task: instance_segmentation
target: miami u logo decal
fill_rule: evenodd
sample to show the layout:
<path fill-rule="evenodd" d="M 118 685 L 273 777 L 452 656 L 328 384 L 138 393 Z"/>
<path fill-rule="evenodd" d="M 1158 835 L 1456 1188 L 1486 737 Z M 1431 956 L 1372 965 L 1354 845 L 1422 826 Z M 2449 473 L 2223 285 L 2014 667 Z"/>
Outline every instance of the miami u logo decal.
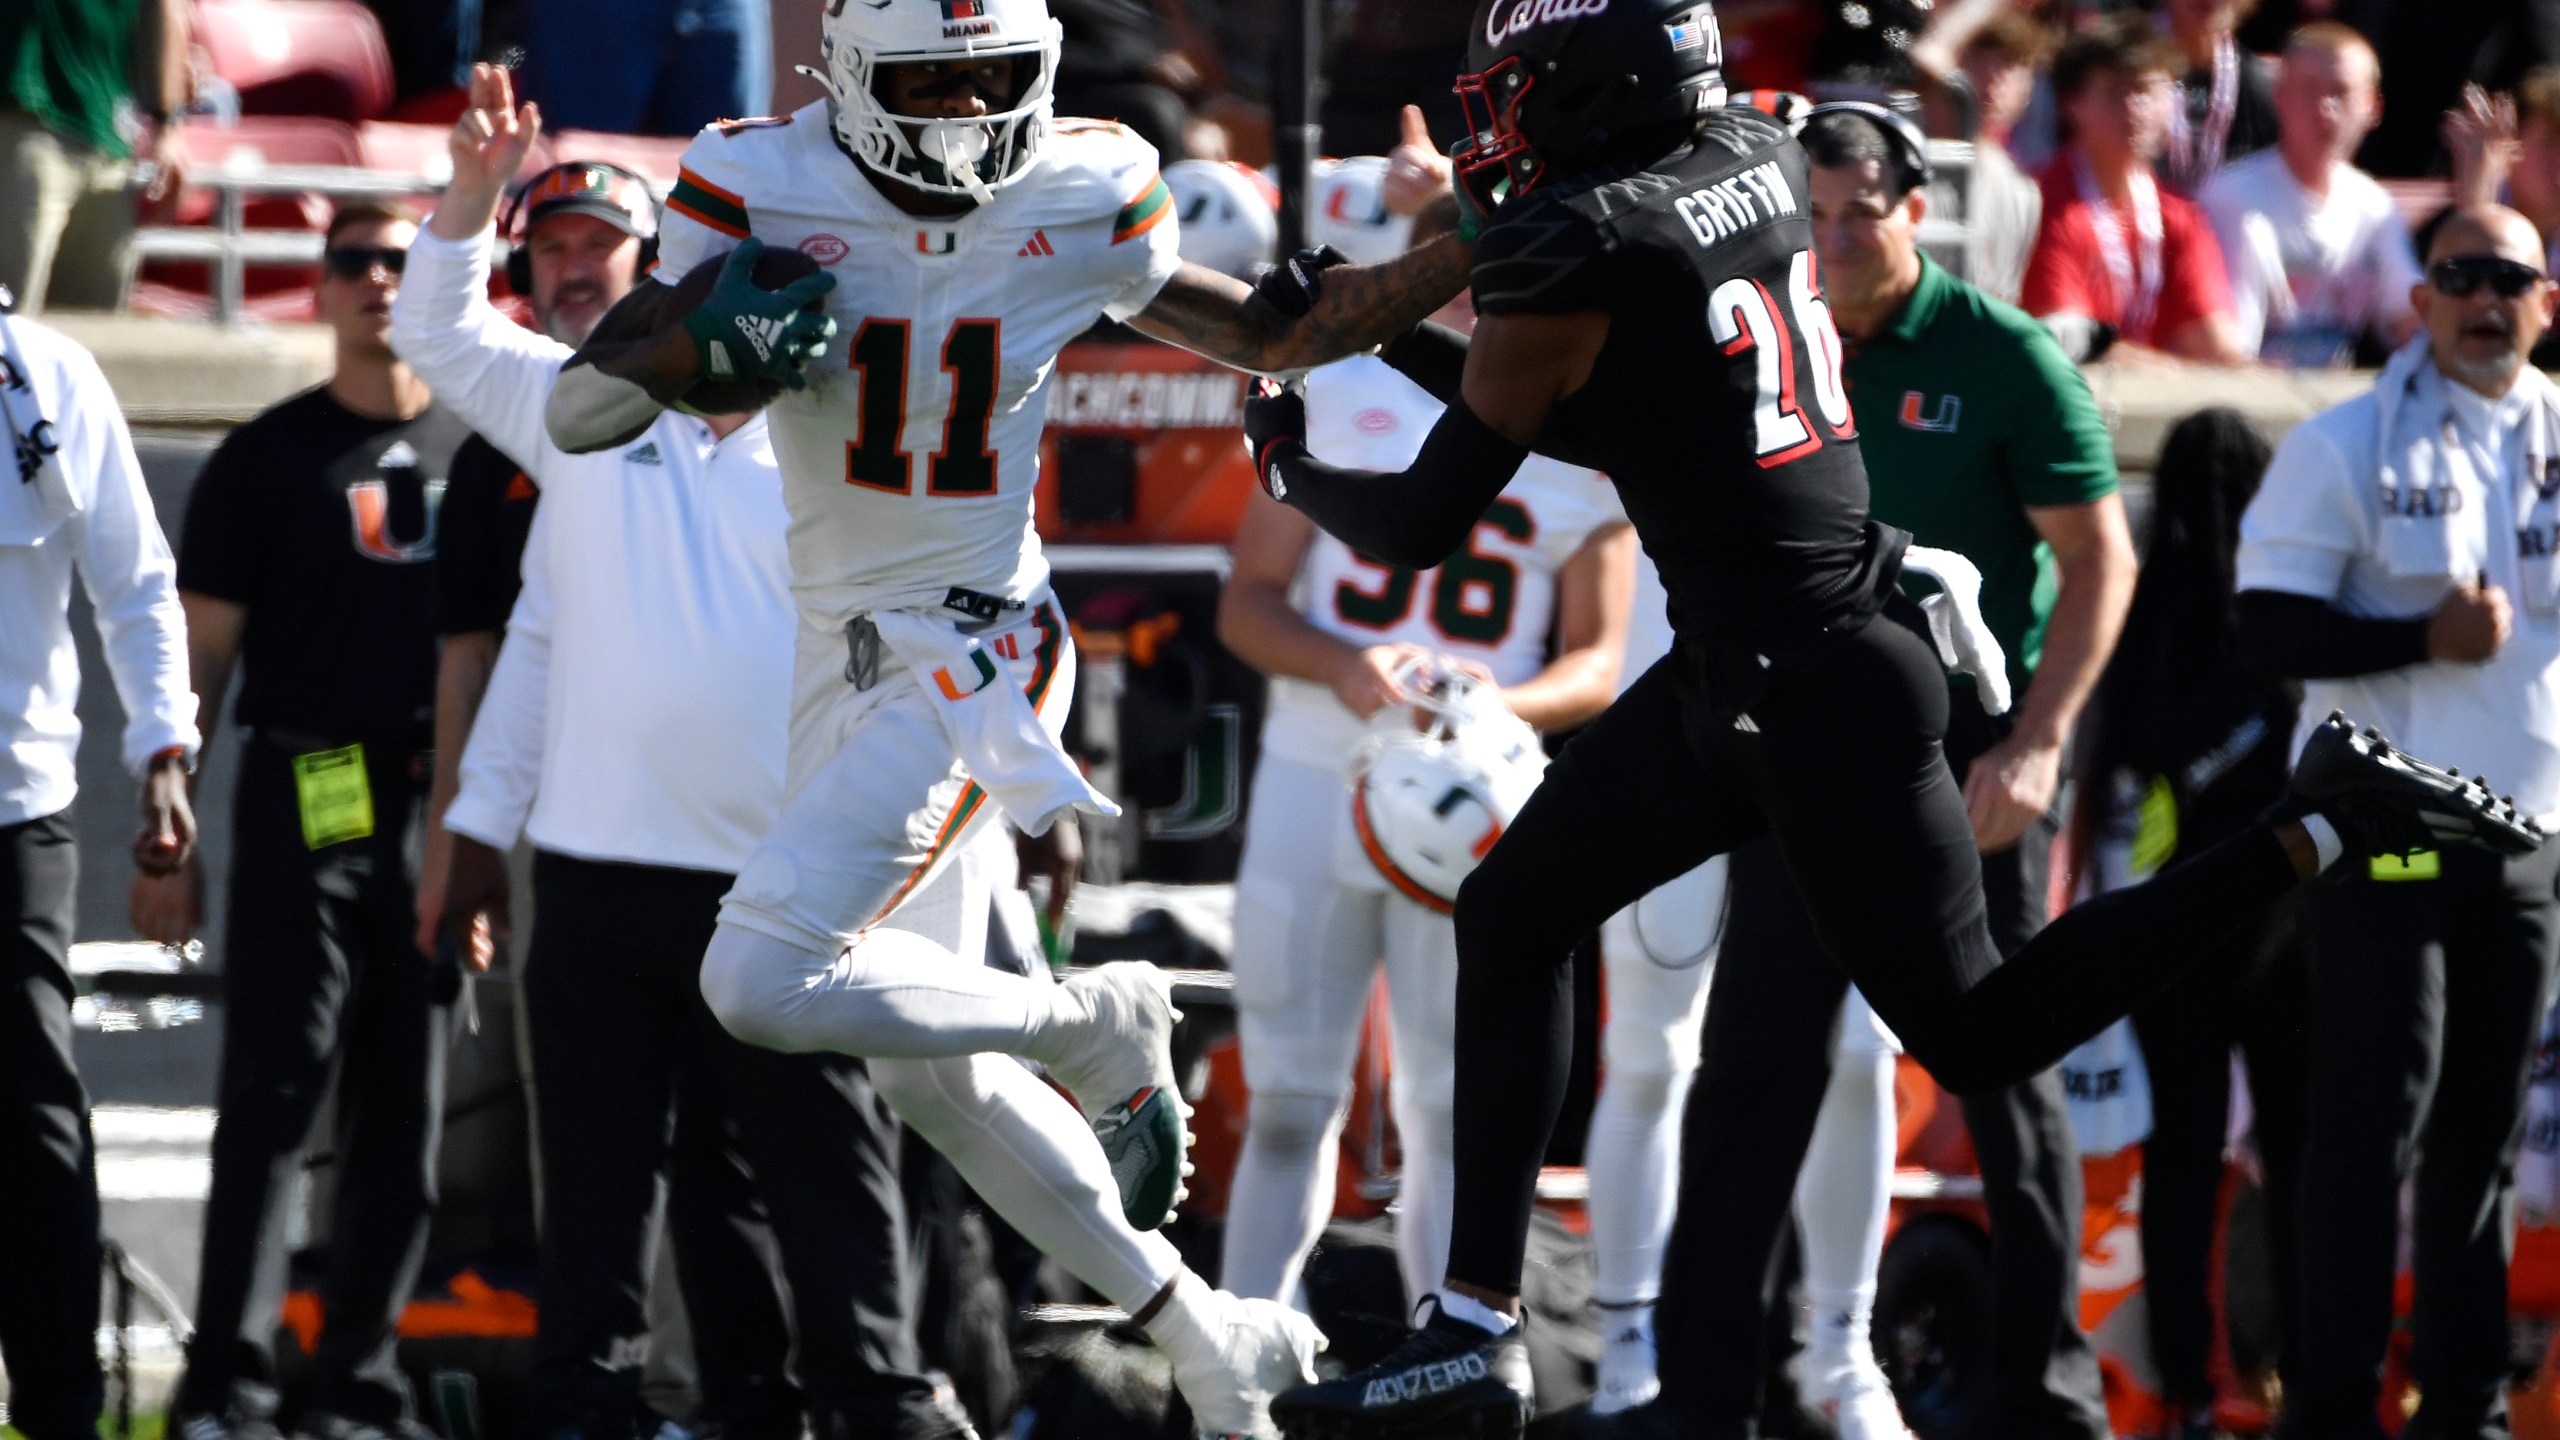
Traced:
<path fill-rule="evenodd" d="M 978 682 L 964 690 L 956 681 L 948 668 L 936 669 L 933 679 L 944 699 L 956 702 L 968 699 L 994 683 L 997 678 L 997 670 L 993 660 L 982 650 L 973 650 L 970 656 Z"/>
<path fill-rule="evenodd" d="M 1960 397 L 1953 394 L 1940 395 L 1935 415 L 1923 417 L 1922 409 L 1924 398 L 1922 391 L 1906 391 L 1901 404 L 1898 421 L 1905 427 L 1925 432 L 1952 433 L 1958 429 L 1961 405 Z"/>
<path fill-rule="evenodd" d="M 434 558 L 437 518 L 446 482 L 438 478 L 424 482 L 425 528 L 420 536 L 403 542 L 390 534 L 388 485 L 380 479 L 351 483 L 346 492 L 351 512 L 354 543 L 360 554 L 384 563 L 405 564 L 424 562 Z"/>

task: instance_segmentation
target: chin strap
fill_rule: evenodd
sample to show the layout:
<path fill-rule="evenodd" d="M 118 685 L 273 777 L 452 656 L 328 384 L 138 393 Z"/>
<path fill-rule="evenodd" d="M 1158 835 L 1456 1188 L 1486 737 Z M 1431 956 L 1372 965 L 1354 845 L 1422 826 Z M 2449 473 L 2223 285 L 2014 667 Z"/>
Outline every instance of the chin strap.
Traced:
<path fill-rule="evenodd" d="M 944 155 L 928 158 L 909 141 L 895 116 L 888 129 L 893 143 L 908 159 L 940 165 L 946 177 L 957 174 L 959 182 L 977 204 L 991 203 L 996 192 L 978 173 L 978 163 L 992 146 L 992 141 L 980 130 L 980 154 L 957 168 L 946 158 L 954 147 L 947 141 L 939 146 Z M 805 65 L 794 65 L 795 72 L 813 80 L 825 90 L 831 102 L 830 124 L 841 149 L 858 164 L 863 164 L 860 137 L 849 132 L 844 118 L 850 113 L 843 91 L 831 75 Z M 949 134 L 954 127 L 943 121 L 916 121 L 928 135 Z M 889 178 L 900 178 L 892 171 Z"/>

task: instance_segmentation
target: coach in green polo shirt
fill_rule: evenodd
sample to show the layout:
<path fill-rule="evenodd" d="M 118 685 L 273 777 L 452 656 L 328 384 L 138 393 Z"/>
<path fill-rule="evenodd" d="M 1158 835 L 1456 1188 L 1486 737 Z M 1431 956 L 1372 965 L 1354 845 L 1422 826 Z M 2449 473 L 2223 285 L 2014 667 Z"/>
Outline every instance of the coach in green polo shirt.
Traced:
<path fill-rule="evenodd" d="M 1962 552 L 1983 572 L 1983 614 L 2008 653 L 2017 705 L 2007 717 L 1986 716 L 1967 681 L 1951 694 L 1945 752 L 1962 786 L 1980 850 L 1991 932 L 2005 954 L 2023 946 L 2047 917 L 2055 802 L 2066 741 L 2110 654 L 2134 586 L 2135 558 L 2119 498 L 2111 446 L 2086 384 L 2038 322 L 1946 273 L 1917 249 L 1925 163 L 1917 130 L 1873 106 L 1820 106 L 1801 135 L 1812 164 L 1810 196 L 1819 280 L 1847 349 L 1844 370 L 1877 519 L 1912 532 L 1918 544 Z M 2051 1071 L 2032 1083 L 1963 1103 L 1981 1164 L 1992 1225 L 1995 1279 L 1990 1432 L 2011 1440 L 2103 1440 L 2109 1434 L 2097 1360 L 2076 1322 L 2081 1180 L 2058 1077 Z M 1762 971 L 1781 912 L 1796 911 L 1798 962 L 1814 953 L 1811 925 L 1780 871 L 1744 850 L 1733 858 L 1734 899 L 1715 1004 L 1736 964 Z"/>

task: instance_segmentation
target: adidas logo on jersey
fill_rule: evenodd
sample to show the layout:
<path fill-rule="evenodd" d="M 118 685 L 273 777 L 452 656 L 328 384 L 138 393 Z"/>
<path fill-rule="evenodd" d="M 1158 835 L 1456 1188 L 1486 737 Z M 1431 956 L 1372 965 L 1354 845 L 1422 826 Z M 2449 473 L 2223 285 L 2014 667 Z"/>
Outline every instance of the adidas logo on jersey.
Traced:
<path fill-rule="evenodd" d="M 784 329 L 784 322 L 778 319 L 741 315 L 735 318 L 736 327 L 746 338 L 754 350 L 759 361 L 769 360 L 774 346 L 780 339 Z"/>
<path fill-rule="evenodd" d="M 1045 235 L 1045 231 L 1035 229 L 1034 235 L 1017 251 L 1017 258 L 1054 256 L 1056 252 L 1054 246 Z"/>
<path fill-rule="evenodd" d="M 658 448 L 653 441 L 644 443 L 636 449 L 626 453 L 625 458 L 628 464 L 659 466 L 663 465 L 663 460 Z"/>

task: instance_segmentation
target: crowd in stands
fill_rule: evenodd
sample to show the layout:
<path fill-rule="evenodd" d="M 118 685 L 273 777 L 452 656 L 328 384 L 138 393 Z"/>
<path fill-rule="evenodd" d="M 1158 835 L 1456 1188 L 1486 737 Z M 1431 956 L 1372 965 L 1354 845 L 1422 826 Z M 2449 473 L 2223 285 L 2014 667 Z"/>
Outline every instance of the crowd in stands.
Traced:
<path fill-rule="evenodd" d="M 2526 23 L 2457 72 L 2389 41 L 2417 5 L 2165 0 L 2148 7 L 2073 0 L 1965 0 L 1904 16 L 1867 4 L 1728 8 L 1727 71 L 1735 84 L 1835 98 L 1888 95 L 1917 110 L 1931 136 L 1974 143 L 1960 201 L 1968 277 L 2047 320 L 2080 360 L 2287 367 L 2374 364 L 2411 333 L 2412 229 L 2455 198 L 2504 198 L 2560 236 L 2560 75 Z M 460 108 L 457 78 L 475 56 L 519 65 L 524 89 L 559 130 L 680 140 L 711 120 L 781 108 L 814 94 L 789 67 L 816 8 L 802 0 L 660 0 L 641 11 L 614 0 L 107 0 L 37 0 L 0 29 L 9 57 L 0 277 L 21 306 L 202 312 L 208 269 L 153 261 L 137 301 L 135 225 L 212 223 L 214 205 L 188 188 L 188 168 L 235 162 L 243 146 L 276 161 L 336 160 L 433 182 L 433 133 Z M 1057 88 L 1059 112 L 1122 119 L 1165 156 L 1270 164 L 1280 8 L 1156 0 L 1059 0 L 1066 42 Z M 1461 128 L 1446 79 L 1462 67 L 1470 0 L 1327 6 L 1319 111 L 1326 154 L 1383 154 L 1397 143 L 1401 107 L 1415 102 L 1444 148 Z M 270 116 L 360 128 L 347 152 L 277 138 Z M 316 229 L 326 207 L 266 202 L 250 223 Z M 2413 108 L 2437 120 L 2418 144 L 2385 122 Z M 654 180 L 670 181 L 674 148 L 638 150 Z M 307 294 L 308 270 L 251 282 Z M 2461 49 L 2439 34 L 2427 52 Z"/>

